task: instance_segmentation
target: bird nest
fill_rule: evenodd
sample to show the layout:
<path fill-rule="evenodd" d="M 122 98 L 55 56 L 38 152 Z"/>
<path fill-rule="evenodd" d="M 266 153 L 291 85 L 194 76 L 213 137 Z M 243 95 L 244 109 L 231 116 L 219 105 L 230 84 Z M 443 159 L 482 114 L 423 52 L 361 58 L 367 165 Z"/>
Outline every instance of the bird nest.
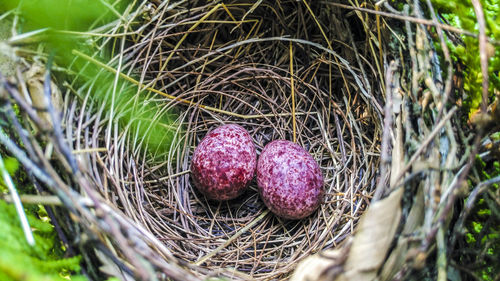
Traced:
<path fill-rule="evenodd" d="M 384 163 L 379 171 L 381 153 L 387 157 L 392 146 L 395 163 L 404 163 L 400 115 L 408 105 L 400 100 L 422 99 L 418 92 L 403 98 L 400 89 L 410 84 L 404 76 L 400 87 L 395 62 L 383 72 L 382 39 L 389 43 L 392 30 L 377 33 L 370 26 L 377 26 L 378 18 L 361 16 L 341 5 L 300 1 L 258 2 L 254 4 L 239 2 L 202 5 L 197 2 L 159 3 L 151 0 L 126 11 L 120 20 L 77 35 L 98 46 L 99 54 L 74 49 L 74 63 L 64 75 L 55 71 L 54 77 L 68 82 L 55 84 L 41 71 L 18 77 L 17 84 L 44 85 L 38 93 L 42 97 L 50 97 L 47 85 L 52 85 L 52 92 L 62 89 L 58 106 L 48 105 L 43 113 L 23 97 L 23 90 L 4 80 L 9 102 L 14 101 L 31 123 L 13 121 L 13 131 L 24 132 L 23 127 L 34 126 L 35 134 L 18 136 L 25 145 L 22 149 L 12 144 L 9 150 L 18 154 L 24 165 L 41 185 L 39 191 L 43 193 L 46 188 L 57 195 L 71 216 L 57 208 L 58 226 L 69 248 L 83 254 L 90 275 L 99 276 L 103 272 L 124 278 L 196 280 L 214 276 L 242 279 L 288 279 L 299 262 L 314 253 L 335 248 L 349 238 L 373 196 L 380 199 L 392 191 L 382 186 L 389 181 L 390 170 Z M 319 164 L 324 177 L 325 198 L 319 209 L 305 220 L 284 220 L 269 212 L 259 197 L 255 180 L 244 194 L 233 200 L 222 202 L 209 201 L 194 188 L 190 175 L 190 162 L 195 147 L 210 130 L 228 123 L 240 124 L 250 133 L 259 153 L 271 140 L 284 139 L 295 141 L 307 150 Z M 414 134 L 415 124 L 407 123 L 407 139 L 416 138 L 415 143 L 427 141 Z M 449 122 L 451 115 L 443 108 L 436 121 Z M 409 171 L 401 164 L 392 168 L 393 176 Z M 99 69 L 94 77 L 86 77 L 85 67 Z M 391 98 L 384 115 L 384 88 Z M 432 135 L 433 124 L 418 124 L 428 128 L 423 136 Z M 401 59 L 409 51 L 399 48 Z"/>
<path fill-rule="evenodd" d="M 359 67 L 369 68 L 353 50 L 350 63 L 335 51 L 321 47 L 320 42 L 325 42 L 311 12 L 302 15 L 298 4 L 291 2 L 276 7 L 261 5 L 250 13 L 250 5 L 229 5 L 229 14 L 222 5 L 195 7 L 188 11 L 161 7 L 164 16 L 141 26 L 140 36 L 126 39 L 129 45 L 119 54 L 140 79 L 142 84 L 155 85 L 158 90 L 179 99 L 155 97 L 153 102 L 178 109 L 178 122 L 184 128 L 172 142 L 172 148 L 164 157 L 147 153 L 134 152 L 130 134 L 119 134 L 106 144 L 105 135 L 112 132 L 114 126 L 102 121 L 109 118 L 96 104 L 77 108 L 74 120 L 66 120 L 67 125 L 87 124 L 77 128 L 77 149 L 106 148 L 106 152 L 82 154 L 82 162 L 99 193 L 137 224 L 145 228 L 178 259 L 229 277 L 264 279 L 280 279 L 289 275 L 300 260 L 312 253 L 334 247 L 348 237 L 368 202 L 374 183 L 374 172 L 378 164 L 375 121 L 372 116 L 377 111 L 369 89 L 373 83 L 363 80 Z M 194 148 L 210 130 L 227 123 L 238 124 L 246 128 L 254 140 L 258 154 L 266 144 L 275 139 L 295 140 L 308 151 L 319 164 L 325 179 L 326 199 L 317 212 L 304 220 L 284 220 L 268 212 L 258 194 L 255 180 L 246 193 L 236 199 L 224 202 L 211 202 L 197 192 L 190 178 L 189 167 Z M 99 138 L 92 130 L 107 132 Z M 287 29 L 294 36 L 284 36 Z M 80 112 L 99 112 L 84 115 Z M 278 25 L 275 18 L 283 19 Z"/>

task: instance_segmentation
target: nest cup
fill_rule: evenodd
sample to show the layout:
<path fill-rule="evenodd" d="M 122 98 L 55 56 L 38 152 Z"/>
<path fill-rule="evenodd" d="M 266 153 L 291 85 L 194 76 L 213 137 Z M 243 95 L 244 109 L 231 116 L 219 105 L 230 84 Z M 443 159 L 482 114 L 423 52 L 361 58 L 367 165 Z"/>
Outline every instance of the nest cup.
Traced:
<path fill-rule="evenodd" d="M 173 137 L 156 148 L 148 142 L 147 136 L 137 133 L 137 128 L 150 126 L 148 120 L 126 119 L 121 112 L 111 110 L 94 96 L 95 88 L 92 82 L 77 84 L 76 94 L 64 95 L 61 138 L 69 143 L 69 148 L 80 153 L 59 160 L 68 174 L 61 176 L 74 184 L 59 189 L 70 199 L 62 203 L 77 206 L 72 208 L 83 228 L 70 227 L 66 230 L 87 233 L 103 248 L 97 252 L 83 253 L 89 263 L 96 255 L 100 263 L 110 262 L 123 269 L 122 274 L 146 279 L 155 277 L 194 280 L 217 276 L 239 279 L 281 279 L 289 277 L 300 261 L 311 254 L 336 247 L 350 236 L 360 215 L 367 206 L 375 187 L 379 144 L 381 107 L 377 101 L 381 96 L 378 62 L 372 51 L 359 18 L 348 11 L 330 5 L 295 1 L 267 2 L 252 4 L 239 2 L 202 5 L 196 1 L 170 5 L 145 2 L 126 15 L 126 21 L 117 22 L 102 29 L 109 37 L 91 38 L 97 44 L 111 51 L 112 57 L 98 75 L 116 78 L 119 71 L 141 85 L 125 108 L 152 105 L 159 111 L 151 115 L 153 121 L 165 114 L 176 117 L 163 129 Z M 259 154 L 267 143 L 278 138 L 296 141 L 318 162 L 324 177 L 325 198 L 319 209 L 303 220 L 283 220 L 268 211 L 258 195 L 255 179 L 244 194 L 233 200 L 222 202 L 209 201 L 194 188 L 189 172 L 190 162 L 195 147 L 210 130 L 228 123 L 240 124 L 251 134 Z M 118 83 L 106 89 L 110 100 L 115 99 L 128 86 Z M 99 61 L 76 55 L 90 65 Z M 120 34 L 121 26 L 127 26 L 128 34 Z M 76 164 L 69 170 L 70 157 Z"/>

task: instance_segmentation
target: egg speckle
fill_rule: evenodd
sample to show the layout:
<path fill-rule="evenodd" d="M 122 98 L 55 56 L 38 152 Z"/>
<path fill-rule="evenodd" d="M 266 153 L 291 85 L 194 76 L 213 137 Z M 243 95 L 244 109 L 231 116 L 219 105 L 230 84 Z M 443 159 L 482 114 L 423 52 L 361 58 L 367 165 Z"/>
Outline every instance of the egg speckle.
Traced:
<path fill-rule="evenodd" d="M 250 135 L 244 128 L 238 125 L 228 124 L 217 128 L 210 132 L 204 137 L 195 150 L 192 158 L 191 167 L 191 173 L 193 181 L 198 190 L 204 194 L 207 198 L 215 200 L 227 200 L 232 199 L 240 195 L 247 187 L 255 174 L 257 158 L 254 144 Z"/>
<path fill-rule="evenodd" d="M 257 165 L 257 183 L 261 197 L 265 204 L 273 213 L 284 218 L 291 219 L 300 219 L 308 216 L 316 210 L 322 201 L 323 195 L 323 177 L 319 166 L 309 153 L 300 146 L 292 142 L 284 140 L 275 140 L 265 146 L 259 158 Z"/>

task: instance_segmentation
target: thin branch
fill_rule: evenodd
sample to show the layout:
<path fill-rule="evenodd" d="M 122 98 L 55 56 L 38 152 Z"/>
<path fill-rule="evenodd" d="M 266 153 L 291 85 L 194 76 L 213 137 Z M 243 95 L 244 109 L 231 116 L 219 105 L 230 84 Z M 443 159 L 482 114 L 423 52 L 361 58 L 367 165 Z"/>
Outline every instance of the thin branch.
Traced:
<path fill-rule="evenodd" d="M 432 131 L 422 143 L 412 156 L 408 162 L 395 178 L 395 183 L 398 183 L 404 175 L 410 168 L 420 155 L 434 139 L 440 131 L 440 130 L 453 115 L 457 110 L 457 107 L 453 107 L 434 128 Z"/>
<path fill-rule="evenodd" d="M 392 129 L 393 117 L 392 119 L 393 111 L 392 113 L 393 103 L 392 98 L 394 89 L 393 88 L 393 74 L 397 69 L 398 65 L 398 61 L 391 61 L 390 65 L 386 71 L 386 93 L 385 91 L 386 102 L 384 112 L 384 122 L 382 135 L 381 148 L 381 152 L 380 175 L 379 180 L 374 197 L 375 201 L 380 199 L 382 197 L 386 190 L 389 172 L 389 168 L 391 160 L 391 133 Z"/>
<path fill-rule="evenodd" d="M 25 237 L 29 245 L 34 246 L 35 242 L 34 237 L 28 222 L 26 214 L 24 210 L 23 206 L 16 188 L 11 178 L 6 169 L 2 156 L 0 154 L 0 171 L 2 175 L 3 180 L 9 191 L 11 195 L 12 200 L 15 206 L 17 214 L 18 214 Z"/>

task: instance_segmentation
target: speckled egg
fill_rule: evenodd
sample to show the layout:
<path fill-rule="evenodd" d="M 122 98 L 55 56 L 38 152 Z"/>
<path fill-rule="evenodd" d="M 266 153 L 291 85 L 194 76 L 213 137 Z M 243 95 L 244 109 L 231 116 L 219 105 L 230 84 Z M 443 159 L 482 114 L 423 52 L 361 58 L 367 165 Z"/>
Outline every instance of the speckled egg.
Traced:
<path fill-rule="evenodd" d="M 232 199 L 240 195 L 247 187 L 255 174 L 257 158 L 256 153 L 255 146 L 249 133 L 241 126 L 232 124 L 228 124 L 217 128 L 210 132 L 204 137 L 195 150 L 192 158 L 191 167 L 191 175 L 194 183 L 198 190 L 204 194 L 207 198 L 215 200 L 227 200 Z"/>
<path fill-rule="evenodd" d="M 292 142 L 284 140 L 275 140 L 265 146 L 259 158 L 257 165 L 257 183 L 261 197 L 265 204 L 272 212 L 281 217 L 289 219 L 299 219 L 307 217 L 317 209 L 321 202 L 324 194 L 323 187 L 323 177 L 319 166 L 309 153 L 300 146 Z"/>

